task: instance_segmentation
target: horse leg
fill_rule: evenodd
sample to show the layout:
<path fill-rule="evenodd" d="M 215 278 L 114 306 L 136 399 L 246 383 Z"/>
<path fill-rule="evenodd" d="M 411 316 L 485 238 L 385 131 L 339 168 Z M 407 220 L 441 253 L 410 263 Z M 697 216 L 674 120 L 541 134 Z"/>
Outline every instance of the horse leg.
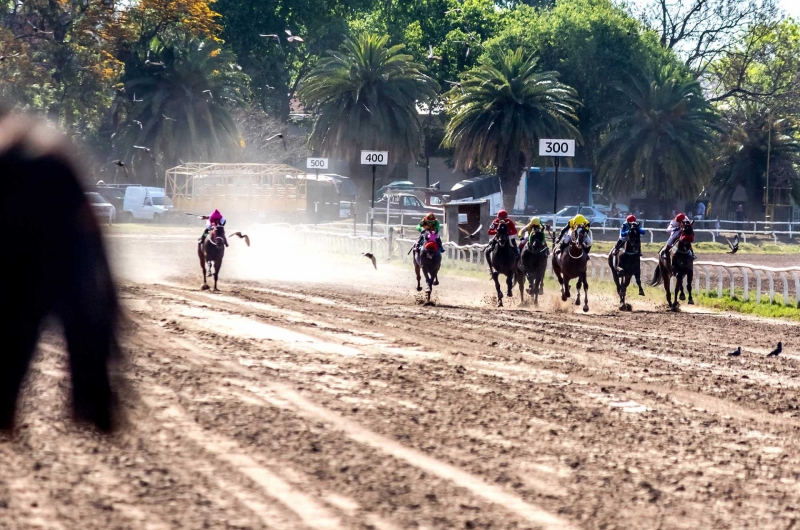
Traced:
<path fill-rule="evenodd" d="M 640 276 L 642 271 L 638 270 L 634 275 L 637 286 L 638 284 L 639 292 L 639 296 L 645 296 L 645 292 L 644 292 Z"/>
<path fill-rule="evenodd" d="M 209 288 L 207 281 L 206 260 L 202 249 L 198 251 L 203 279 L 203 283 L 200 290 L 208 290 Z"/>
<path fill-rule="evenodd" d="M 517 281 L 519 285 L 521 305 L 525 305 L 525 300 L 524 296 L 526 277 L 525 272 L 521 270 L 517 270 Z"/>
<path fill-rule="evenodd" d="M 581 302 L 581 293 L 580 293 L 582 281 L 580 276 L 579 276 L 576 282 L 576 301 L 574 305 L 579 306 Z"/>
<path fill-rule="evenodd" d="M 694 302 L 692 294 L 693 272 L 693 270 L 689 270 L 687 274 L 687 278 L 688 300 L 688 304 L 690 305 L 694 305 Z"/>
<path fill-rule="evenodd" d="M 218 291 L 217 284 L 219 272 L 221 268 L 222 263 L 222 259 L 221 257 L 214 261 L 214 284 L 213 291 Z"/>
<path fill-rule="evenodd" d="M 500 286 L 499 279 L 499 273 L 495 271 L 491 274 L 494 281 L 496 288 L 498 299 L 498 307 L 503 307 L 503 294 Z"/>
<path fill-rule="evenodd" d="M 515 272 L 510 272 L 510 273 L 506 275 L 507 292 L 507 296 L 509 297 L 513 297 L 513 287 L 515 276 Z"/>
<path fill-rule="evenodd" d="M 582 280 L 584 292 L 584 302 L 583 311 L 588 313 L 589 309 L 588 294 L 588 284 L 586 276 L 586 275 L 585 271 L 582 276 Z"/>
<path fill-rule="evenodd" d="M 676 290 L 675 288 L 676 295 L 680 292 L 680 300 L 682 301 L 686 300 L 686 296 L 684 290 L 683 283 L 685 275 L 681 274 L 676 277 Z"/>
<path fill-rule="evenodd" d="M 417 286 L 416 290 L 419 292 L 422 291 L 421 282 L 420 267 L 417 263 L 416 258 L 414 261 Z"/>

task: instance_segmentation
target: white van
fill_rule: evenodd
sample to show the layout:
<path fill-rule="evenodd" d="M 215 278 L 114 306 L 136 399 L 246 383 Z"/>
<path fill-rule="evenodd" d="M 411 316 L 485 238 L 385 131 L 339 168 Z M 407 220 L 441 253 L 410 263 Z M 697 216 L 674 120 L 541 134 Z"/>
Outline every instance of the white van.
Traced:
<path fill-rule="evenodd" d="M 159 222 L 165 219 L 168 213 L 172 208 L 172 203 L 170 199 L 166 197 L 164 188 L 137 186 L 131 186 L 126 188 L 123 203 L 123 211 L 120 218 L 123 222 L 129 222 L 135 220 L 149 220 L 155 222 Z"/>

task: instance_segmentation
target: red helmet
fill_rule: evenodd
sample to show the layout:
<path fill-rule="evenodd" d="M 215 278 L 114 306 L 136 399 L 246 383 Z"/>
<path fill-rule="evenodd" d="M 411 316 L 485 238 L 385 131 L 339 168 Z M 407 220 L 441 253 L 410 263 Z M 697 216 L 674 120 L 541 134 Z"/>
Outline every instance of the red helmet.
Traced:
<path fill-rule="evenodd" d="M 686 220 L 686 217 L 684 213 L 680 213 L 675 217 L 675 221 L 676 221 L 679 223 L 681 223 Z"/>
<path fill-rule="evenodd" d="M 432 221 L 436 220 L 436 217 L 434 213 L 430 213 L 424 218 L 427 220 Z"/>
<path fill-rule="evenodd" d="M 430 241 L 426 243 L 425 243 L 424 247 L 425 251 L 433 252 L 434 251 L 438 251 L 438 245 L 436 242 Z"/>
<path fill-rule="evenodd" d="M 500 210 L 497 215 L 498 218 L 501 219 L 506 219 L 508 216 L 508 214 L 506 210 Z"/>
<path fill-rule="evenodd" d="M 631 214 L 626 217 L 626 222 L 629 223 L 634 223 L 636 222 L 636 218 L 635 215 Z"/>

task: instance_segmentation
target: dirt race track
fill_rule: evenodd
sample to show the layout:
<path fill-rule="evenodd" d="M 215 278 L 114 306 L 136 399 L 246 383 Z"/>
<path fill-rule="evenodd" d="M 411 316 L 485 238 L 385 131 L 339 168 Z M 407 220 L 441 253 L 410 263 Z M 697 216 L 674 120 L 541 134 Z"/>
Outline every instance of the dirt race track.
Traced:
<path fill-rule="evenodd" d="M 243 528 L 393 529 L 397 528 L 778 529 L 800 528 L 800 355 L 800 326 L 697 310 L 669 315 L 653 304 L 636 300 L 633 314 L 618 314 L 610 297 L 591 293 L 592 312 L 585 315 L 554 304 L 549 294 L 542 309 L 494 309 L 487 301 L 492 290 L 488 281 L 443 275 L 436 308 L 421 307 L 415 303 L 410 270 L 309 256 L 298 266 L 275 269 L 278 250 L 245 249 L 233 241 L 217 294 L 199 291 L 199 269 L 192 255 L 194 234 L 166 237 L 125 235 L 110 240 L 128 322 L 125 327 L 127 428 L 107 439 L 70 422 L 65 402 L 68 385 L 62 338 L 52 329 L 44 335 L 22 403 L 19 431 L 13 438 L 0 438 L 0 528 L 94 529 Z M 763 357 L 781 339 L 787 351 L 775 360 Z M 740 344 L 744 353 L 737 359 L 724 354 Z"/>

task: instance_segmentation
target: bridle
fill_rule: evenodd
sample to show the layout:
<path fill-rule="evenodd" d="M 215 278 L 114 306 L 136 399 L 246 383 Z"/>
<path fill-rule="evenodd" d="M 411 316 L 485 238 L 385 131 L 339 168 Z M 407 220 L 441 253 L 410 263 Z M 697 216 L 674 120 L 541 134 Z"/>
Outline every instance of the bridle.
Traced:
<path fill-rule="evenodd" d="M 571 242 L 568 248 L 568 253 L 569 257 L 576 260 L 580 259 L 585 256 L 585 251 L 583 243 L 585 238 L 585 230 L 581 227 L 576 230 L 576 236 Z M 577 257 L 572 254 L 572 248 L 576 246 L 580 249 L 580 253 Z"/>

